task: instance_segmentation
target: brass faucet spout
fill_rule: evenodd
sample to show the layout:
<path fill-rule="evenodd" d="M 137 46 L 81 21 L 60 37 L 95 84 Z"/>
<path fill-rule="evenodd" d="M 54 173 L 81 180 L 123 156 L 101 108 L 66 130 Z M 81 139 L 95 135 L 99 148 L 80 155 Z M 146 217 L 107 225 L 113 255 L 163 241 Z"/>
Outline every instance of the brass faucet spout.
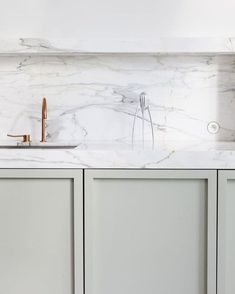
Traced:
<path fill-rule="evenodd" d="M 47 111 L 47 103 L 46 98 L 43 98 L 42 105 L 42 117 L 41 121 L 42 125 L 41 136 L 41 142 L 46 142 L 46 127 Z"/>
<path fill-rule="evenodd" d="M 45 97 L 44 96 L 42 103 L 42 119 L 47 119 L 47 102 Z"/>

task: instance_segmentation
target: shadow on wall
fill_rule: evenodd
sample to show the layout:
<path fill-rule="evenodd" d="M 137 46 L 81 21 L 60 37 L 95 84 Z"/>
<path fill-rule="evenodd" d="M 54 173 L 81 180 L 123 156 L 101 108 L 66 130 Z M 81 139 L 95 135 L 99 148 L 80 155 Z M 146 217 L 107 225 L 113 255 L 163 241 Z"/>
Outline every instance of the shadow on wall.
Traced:
<path fill-rule="evenodd" d="M 219 124 L 219 128 L 218 133 L 214 136 L 216 136 L 217 141 L 235 141 L 235 55 L 218 55 L 214 58 L 217 64 L 217 74 L 216 78 L 217 82 L 216 105 L 216 114 L 215 121 Z M 217 126 L 215 126 L 214 131 L 217 132 Z"/>

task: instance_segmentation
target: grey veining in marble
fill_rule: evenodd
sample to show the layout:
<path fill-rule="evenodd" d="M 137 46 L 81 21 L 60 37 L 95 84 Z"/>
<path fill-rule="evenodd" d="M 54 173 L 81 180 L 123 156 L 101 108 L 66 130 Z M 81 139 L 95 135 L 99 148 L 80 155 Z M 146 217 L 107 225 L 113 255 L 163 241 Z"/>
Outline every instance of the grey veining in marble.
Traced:
<path fill-rule="evenodd" d="M 85 40 L 73 39 L 56 39 L 26 38 L 22 38 L 16 39 L 8 39 L 0 40 L 0 54 L 10 54 L 8 55 L 17 54 L 60 54 L 62 55 L 88 53 L 124 53 L 128 52 L 135 53 L 201 53 L 233 53 L 235 50 L 235 37 L 219 38 L 157 38 L 153 40 L 124 40 L 90 39 Z"/>
<path fill-rule="evenodd" d="M 0 168 L 125 168 L 130 169 L 134 168 L 149 169 L 235 169 L 235 143 L 227 142 L 214 143 L 210 142 L 195 142 L 187 143 L 171 142 L 171 146 L 159 146 L 156 151 L 148 150 L 134 150 L 128 149 L 126 145 L 120 147 L 120 144 L 110 146 L 100 144 L 96 145 L 83 146 L 73 149 L 34 149 L 0 149 Z"/>
<path fill-rule="evenodd" d="M 171 55 L 161 56 L 152 54 L 148 55 L 116 54 L 100 55 L 93 54 L 88 56 L 22 56 L 0 57 L 0 140 L 5 140 L 7 133 L 16 134 L 29 133 L 34 141 L 40 140 L 41 99 L 45 96 L 48 102 L 48 118 L 47 125 L 48 141 L 72 141 L 89 142 L 96 141 L 129 143 L 131 139 L 131 129 L 139 94 L 143 91 L 147 93 L 154 124 L 155 141 L 167 142 L 171 140 L 181 140 L 188 141 L 192 140 L 233 141 L 235 137 L 235 56 L 231 55 Z M 146 135 L 146 140 L 150 139 L 150 128 Z M 219 129 L 217 133 L 215 128 L 218 123 Z M 137 141 L 140 135 L 137 131 Z"/>

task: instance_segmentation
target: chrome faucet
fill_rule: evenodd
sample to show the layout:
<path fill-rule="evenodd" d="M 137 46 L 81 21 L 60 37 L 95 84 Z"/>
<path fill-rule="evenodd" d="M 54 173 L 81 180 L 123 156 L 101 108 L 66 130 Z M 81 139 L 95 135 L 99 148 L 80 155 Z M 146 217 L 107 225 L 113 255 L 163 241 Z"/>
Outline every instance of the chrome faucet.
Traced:
<path fill-rule="evenodd" d="M 134 147 L 134 135 L 136 120 L 138 118 L 140 118 L 142 122 L 142 147 L 144 150 L 145 144 L 145 121 L 147 121 L 146 117 L 145 116 L 145 112 L 147 112 L 149 120 L 151 130 L 152 140 L 152 149 L 154 149 L 154 134 L 153 123 L 151 114 L 150 110 L 150 106 L 146 103 L 146 93 L 142 92 L 139 96 L 139 103 L 136 109 L 135 116 L 134 114 L 134 119 L 132 129 L 132 147 Z M 139 116 L 138 114 L 140 111 L 141 115 Z"/>
<path fill-rule="evenodd" d="M 45 96 L 42 101 L 42 122 L 41 120 L 42 125 L 41 128 L 42 126 L 41 131 L 41 142 L 46 142 L 46 127 L 47 111 L 47 102 Z"/>

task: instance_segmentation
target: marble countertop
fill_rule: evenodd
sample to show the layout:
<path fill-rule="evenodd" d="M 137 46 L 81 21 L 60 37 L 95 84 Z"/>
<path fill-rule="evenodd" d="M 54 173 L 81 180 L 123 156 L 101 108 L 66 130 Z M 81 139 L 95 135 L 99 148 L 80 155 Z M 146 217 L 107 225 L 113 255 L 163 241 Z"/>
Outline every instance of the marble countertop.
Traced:
<path fill-rule="evenodd" d="M 167 145 L 160 142 L 153 151 L 147 143 L 144 151 L 140 145 L 136 145 L 133 150 L 130 144 L 118 143 L 107 143 L 103 144 L 97 143 L 77 143 L 78 147 L 71 149 L 41 149 L 13 148 L 15 149 L 0 148 L 0 168 L 121 168 L 134 169 L 138 168 L 155 169 L 235 169 L 235 142 L 204 142 L 199 141 L 195 142 L 167 142 Z"/>

